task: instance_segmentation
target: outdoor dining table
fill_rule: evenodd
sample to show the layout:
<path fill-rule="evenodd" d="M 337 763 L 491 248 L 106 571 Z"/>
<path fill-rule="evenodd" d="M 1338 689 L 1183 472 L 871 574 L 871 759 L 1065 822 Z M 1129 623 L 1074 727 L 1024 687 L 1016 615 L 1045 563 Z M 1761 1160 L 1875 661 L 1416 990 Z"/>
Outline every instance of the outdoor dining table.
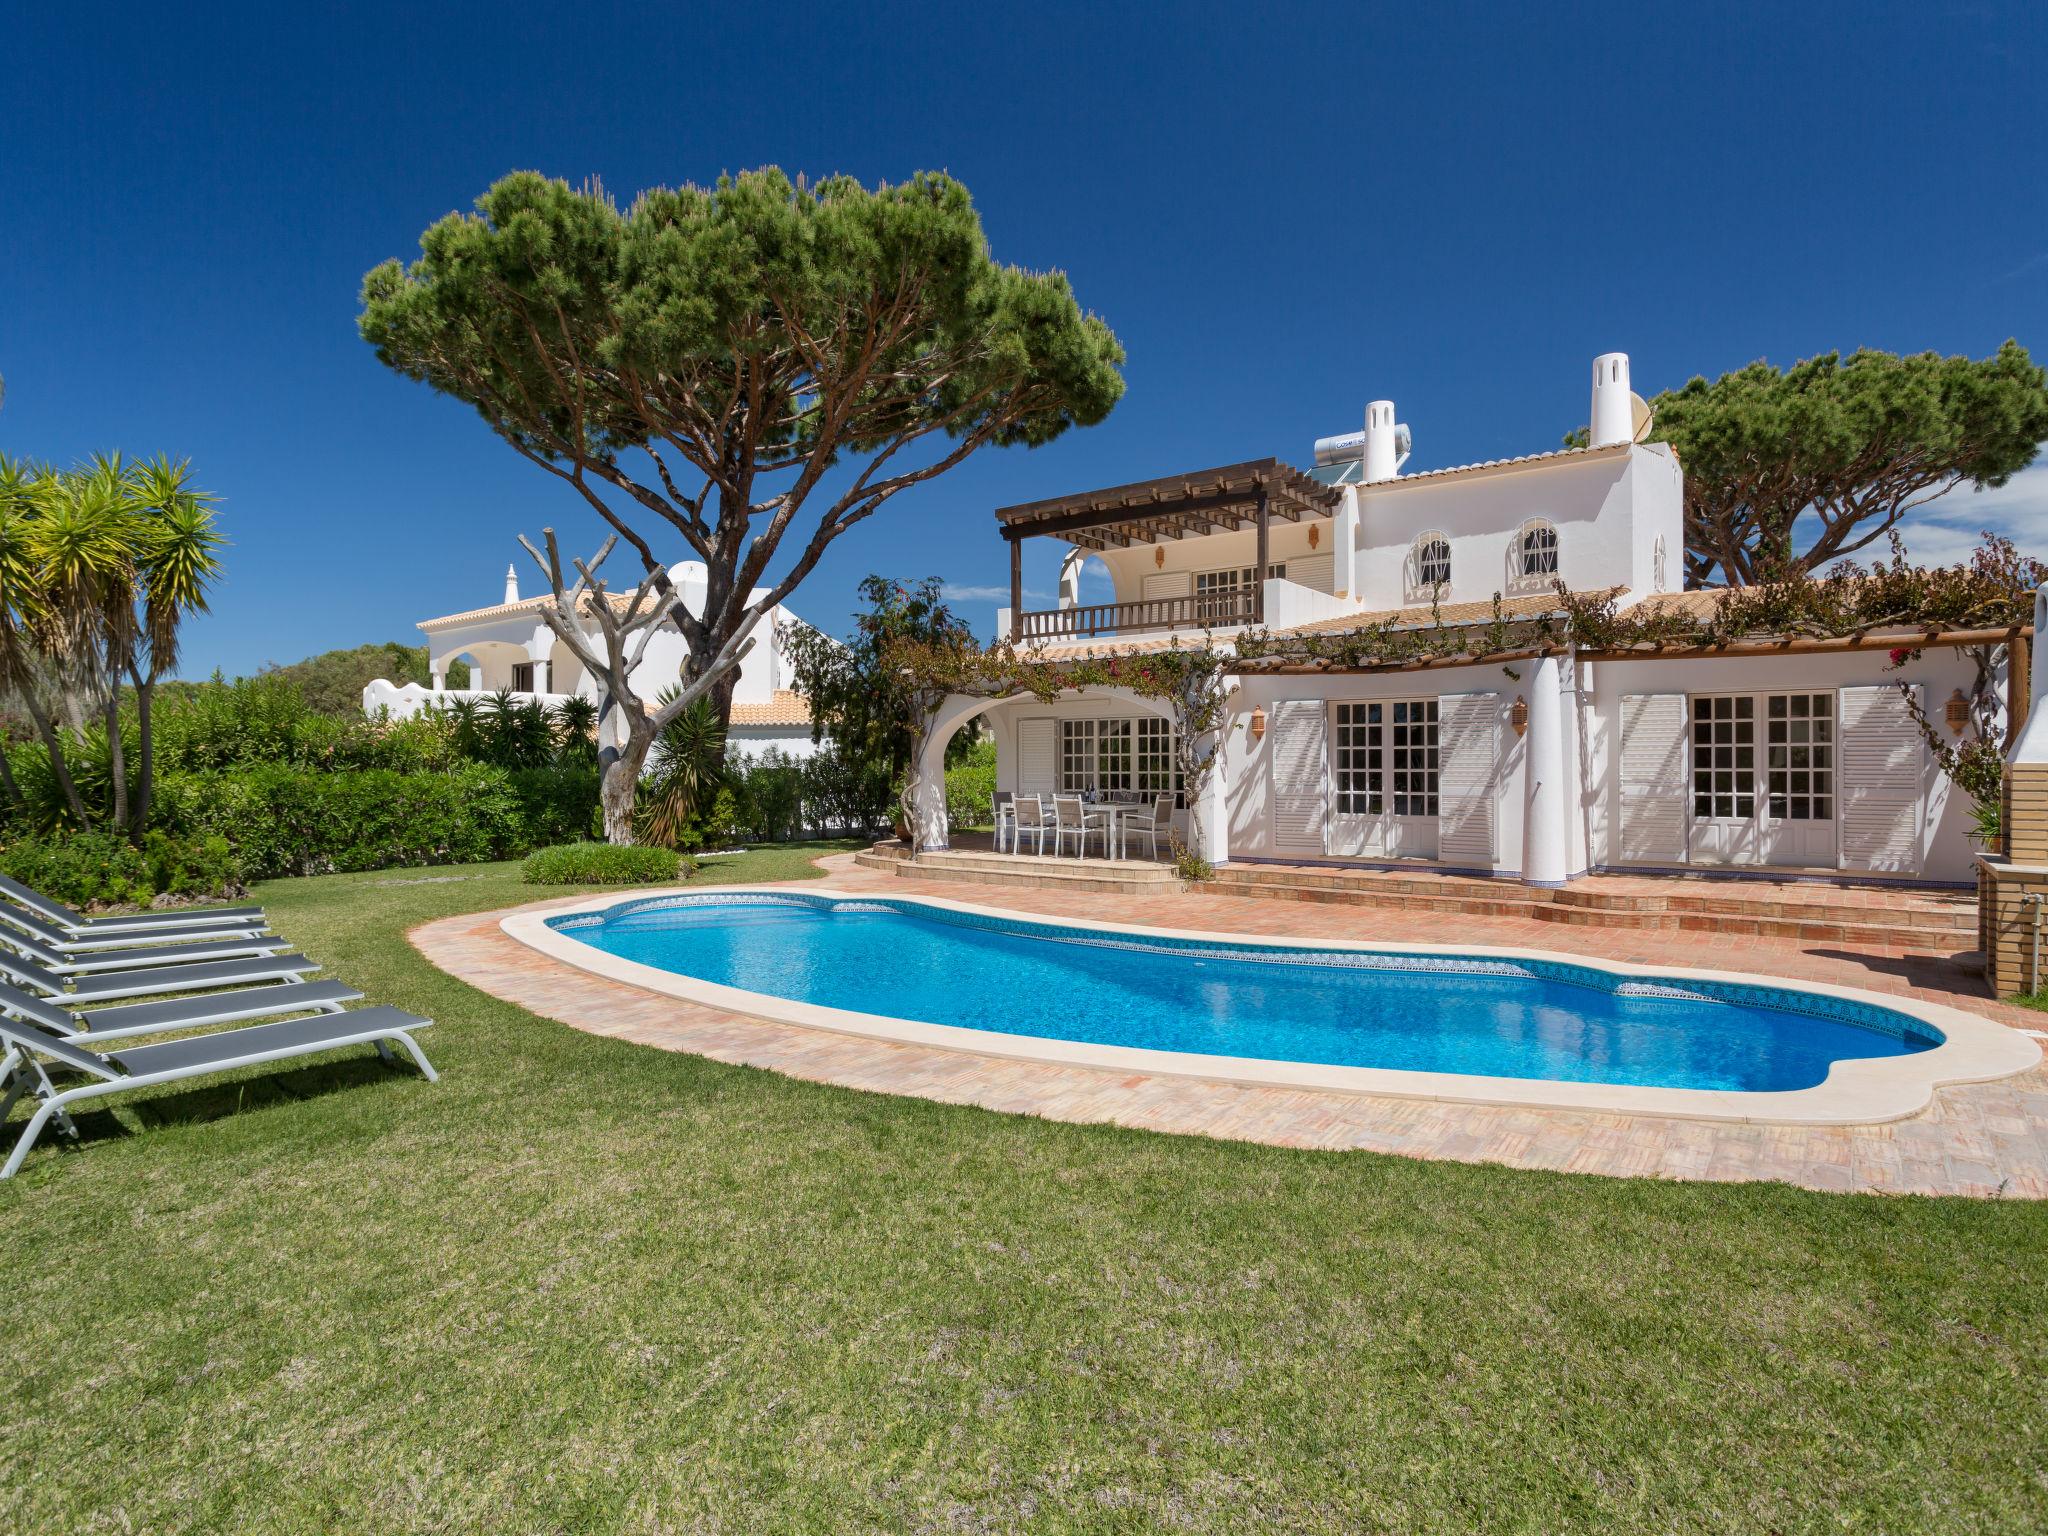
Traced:
<path fill-rule="evenodd" d="M 1152 806 L 1148 803 L 1102 801 L 1093 803 L 1084 803 L 1084 815 L 1101 814 L 1108 820 L 1108 826 L 1105 833 L 1105 855 L 1119 859 L 1126 857 L 1127 824 L 1135 815 L 1149 818 L 1152 814 Z"/>

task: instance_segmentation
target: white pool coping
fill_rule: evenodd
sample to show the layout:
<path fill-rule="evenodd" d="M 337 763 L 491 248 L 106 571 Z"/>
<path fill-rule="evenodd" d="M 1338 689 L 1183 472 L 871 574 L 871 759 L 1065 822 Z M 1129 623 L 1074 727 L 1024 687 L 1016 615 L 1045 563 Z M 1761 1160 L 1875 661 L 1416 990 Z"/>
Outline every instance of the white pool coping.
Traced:
<path fill-rule="evenodd" d="M 1994 1080 L 2026 1071 L 2042 1059 L 2041 1045 L 2022 1032 L 1961 1009 L 1855 988 L 1754 973 L 1629 964 L 1555 951 L 1483 946 L 1285 938 L 1053 918 L 927 896 L 899 897 L 806 884 L 802 887 L 751 885 L 609 893 L 548 911 L 518 911 L 502 919 L 500 929 L 517 942 L 573 968 L 663 995 L 781 1024 L 984 1056 L 1117 1072 L 1158 1074 L 1261 1087 L 1553 1110 L 1802 1126 L 1866 1125 L 1905 1119 L 1927 1108 L 1937 1087 Z M 1085 928 L 1111 934 L 1299 950 L 1442 955 L 1566 964 L 1626 977 L 1722 982 L 1828 996 L 1893 1010 L 1939 1029 L 1943 1044 L 1912 1055 L 1837 1061 L 1819 1086 L 1779 1092 L 1689 1089 L 1529 1079 L 1267 1060 L 1061 1040 L 903 1019 L 800 1002 L 692 978 L 607 953 L 556 930 L 550 921 L 678 896 L 708 897 L 766 895 L 887 903 L 953 911 L 1007 922 Z"/>

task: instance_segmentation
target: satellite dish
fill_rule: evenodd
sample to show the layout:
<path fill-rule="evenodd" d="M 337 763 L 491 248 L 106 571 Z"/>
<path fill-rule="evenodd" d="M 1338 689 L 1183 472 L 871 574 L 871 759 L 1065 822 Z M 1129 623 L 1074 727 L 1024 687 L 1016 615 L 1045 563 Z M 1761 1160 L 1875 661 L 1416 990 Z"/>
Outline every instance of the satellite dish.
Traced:
<path fill-rule="evenodd" d="M 1654 413 L 1650 405 L 1638 394 L 1632 391 L 1629 396 L 1632 421 L 1632 441 L 1638 443 L 1646 442 L 1654 417 Z"/>

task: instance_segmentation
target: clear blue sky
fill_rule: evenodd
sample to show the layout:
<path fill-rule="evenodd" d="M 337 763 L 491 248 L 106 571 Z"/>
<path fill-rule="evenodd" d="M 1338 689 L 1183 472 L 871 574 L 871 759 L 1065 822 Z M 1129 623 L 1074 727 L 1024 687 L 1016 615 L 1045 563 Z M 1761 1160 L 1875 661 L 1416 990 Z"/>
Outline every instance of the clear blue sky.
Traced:
<path fill-rule="evenodd" d="M 842 632 L 862 574 L 939 575 L 970 593 L 1008 580 L 990 509 L 1009 502 L 1269 453 L 1308 463 L 1314 436 L 1359 427 L 1367 399 L 1390 396 L 1416 432 L 1416 468 L 1544 449 L 1584 420 L 1591 357 L 1625 349 L 1643 394 L 1764 356 L 1779 364 L 1837 346 L 1988 353 L 2009 335 L 2048 353 L 2047 8 L 2037 3 L 1616 8 L 1214 7 L 622 7 L 15 6 L 0 100 L 0 449 L 63 461 L 103 449 L 188 456 L 223 501 L 230 575 L 188 640 L 188 672 L 240 671 L 363 640 L 416 639 L 414 620 L 497 599 L 515 533 L 554 523 L 573 544 L 595 542 L 595 520 L 461 408 L 385 371 L 354 331 L 360 275 L 511 168 L 602 180 L 618 194 L 767 163 L 876 180 L 942 167 L 971 187 L 1000 260 L 1064 269 L 1129 350 L 1128 396 L 1107 424 L 1037 451 L 990 452 L 843 539 L 797 597 L 799 613 Z M 2048 465 L 2000 495 L 1943 508 L 1914 553 L 1951 557 L 1983 520 L 2048 530 Z M 1028 584 L 1051 585 L 1055 547 L 1038 540 Z M 985 627 L 995 600 L 964 594 L 960 607 Z"/>

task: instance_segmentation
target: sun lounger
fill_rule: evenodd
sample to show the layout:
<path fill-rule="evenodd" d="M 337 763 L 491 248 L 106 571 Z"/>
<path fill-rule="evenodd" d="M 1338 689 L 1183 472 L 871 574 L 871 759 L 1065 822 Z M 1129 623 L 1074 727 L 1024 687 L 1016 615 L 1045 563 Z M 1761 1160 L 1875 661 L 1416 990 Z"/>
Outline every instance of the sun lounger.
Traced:
<path fill-rule="evenodd" d="M 218 989 L 254 983 L 296 979 L 321 969 L 320 965 L 295 952 L 130 971 L 116 971 L 63 975 L 0 947 L 0 975 L 27 990 L 58 999 L 73 1007 L 127 998 Z"/>
<path fill-rule="evenodd" d="M 73 953 L 61 952 L 24 933 L 0 928 L 0 944 L 63 976 L 273 954 L 289 948 L 289 941 L 272 934 L 230 939 L 198 939 L 184 944 L 156 944 L 145 947 L 104 950 L 83 950 Z"/>
<path fill-rule="evenodd" d="M 251 938 L 263 936 L 268 932 L 262 919 L 186 925 L 165 929 L 107 931 L 93 930 L 77 935 L 65 931 L 29 910 L 0 898 L 0 921 L 59 953 L 69 954 L 209 939 Z"/>
<path fill-rule="evenodd" d="M 47 1123 L 54 1117 L 65 1134 L 77 1135 L 67 1109 L 78 1102 L 114 1093 L 215 1075 L 242 1067 L 320 1053 L 351 1044 L 373 1044 L 387 1061 L 393 1060 L 391 1044 L 403 1045 L 430 1082 L 438 1076 L 410 1033 L 431 1022 L 387 1005 L 349 1012 L 326 1013 L 178 1039 L 100 1054 L 39 1023 L 0 1016 L 0 1042 L 14 1059 L 15 1081 L 0 1106 L 0 1121 L 25 1091 L 39 1101 L 0 1173 L 0 1179 L 12 1177 Z M 43 1057 L 83 1074 L 84 1084 L 61 1090 L 52 1082 Z"/>
<path fill-rule="evenodd" d="M 114 933 L 174 929 L 191 925 L 237 923 L 261 925 L 266 921 L 262 907 L 253 905 L 186 908 L 94 917 L 86 916 L 8 876 L 0 875 L 0 893 L 66 932 L 81 935 L 91 932 Z"/>

